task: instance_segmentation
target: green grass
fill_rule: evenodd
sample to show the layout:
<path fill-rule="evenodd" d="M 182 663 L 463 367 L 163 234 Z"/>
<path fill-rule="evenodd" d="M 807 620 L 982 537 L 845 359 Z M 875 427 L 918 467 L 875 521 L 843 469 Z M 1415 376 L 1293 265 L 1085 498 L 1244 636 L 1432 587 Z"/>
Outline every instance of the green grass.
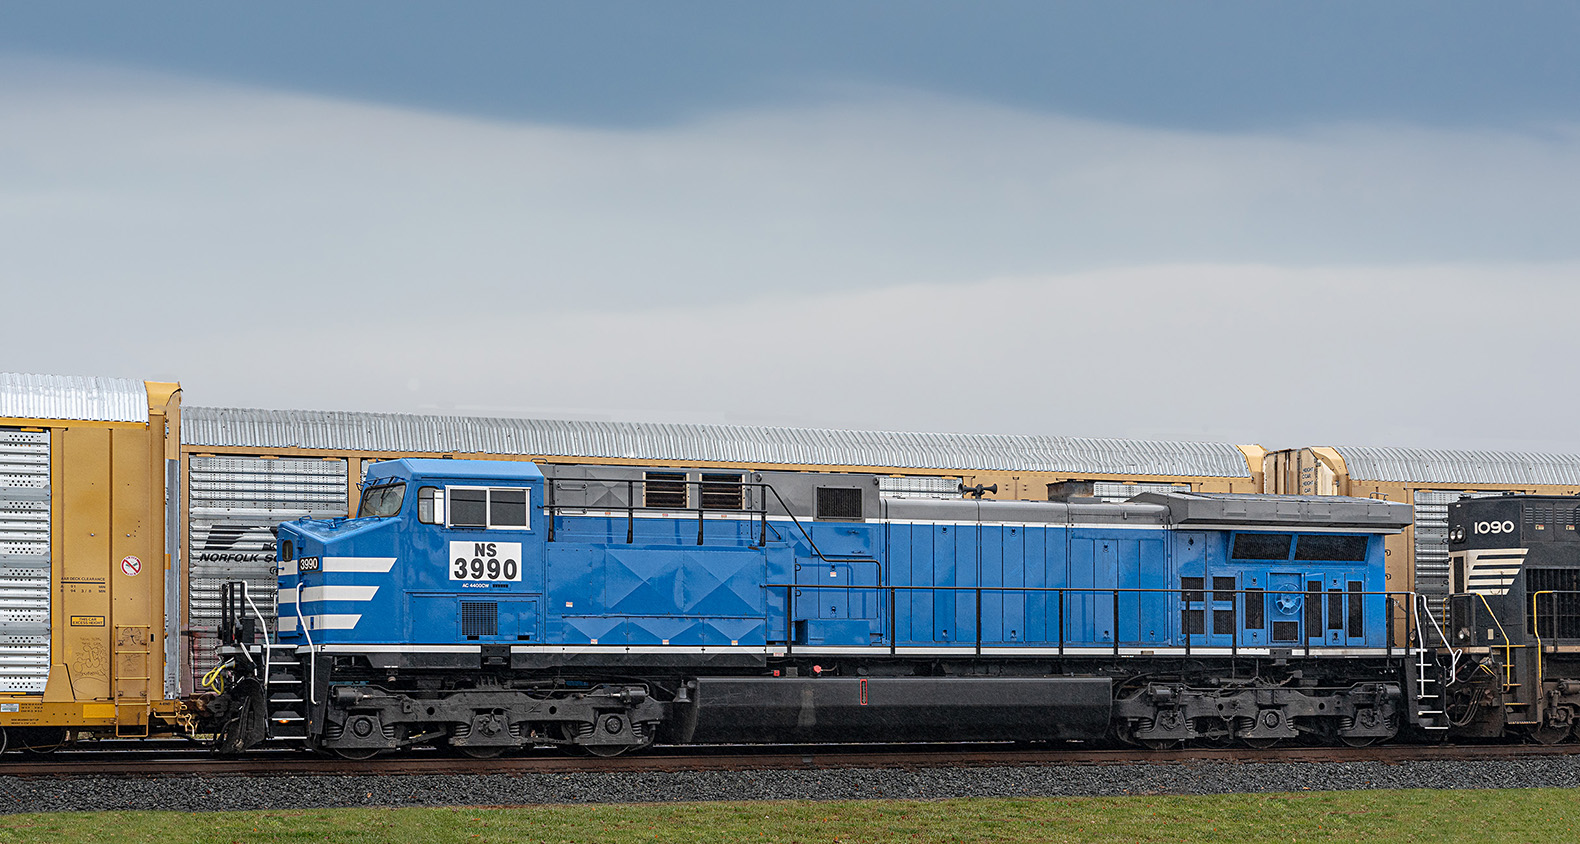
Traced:
<path fill-rule="evenodd" d="M 116 841 L 197 844 L 240 842 L 315 842 L 387 844 L 406 841 L 522 844 L 553 842 L 899 842 L 928 841 L 999 842 L 1357 841 L 1532 842 L 1575 840 L 1580 818 L 1580 791 L 1556 789 L 1428 791 L 1307 792 L 1269 795 L 954 800 L 930 802 L 892 801 L 719 803 L 430 809 L 414 808 L 208 813 L 140 812 L 65 813 L 0 816 L 0 842 L 14 844 Z"/>

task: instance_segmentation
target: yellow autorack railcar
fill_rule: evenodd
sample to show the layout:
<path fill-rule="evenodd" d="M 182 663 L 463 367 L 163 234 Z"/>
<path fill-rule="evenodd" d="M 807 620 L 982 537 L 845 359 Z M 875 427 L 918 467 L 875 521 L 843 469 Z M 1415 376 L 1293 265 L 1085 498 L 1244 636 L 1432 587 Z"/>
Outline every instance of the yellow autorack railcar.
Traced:
<path fill-rule="evenodd" d="M 167 555 L 175 523 L 165 502 L 179 464 L 180 385 L 109 378 L 0 374 L 0 728 L 9 746 L 44 750 L 79 738 L 151 735 L 176 731 L 190 725 L 189 706 L 176 697 L 171 659 L 177 641 L 165 600 L 180 588 Z"/>

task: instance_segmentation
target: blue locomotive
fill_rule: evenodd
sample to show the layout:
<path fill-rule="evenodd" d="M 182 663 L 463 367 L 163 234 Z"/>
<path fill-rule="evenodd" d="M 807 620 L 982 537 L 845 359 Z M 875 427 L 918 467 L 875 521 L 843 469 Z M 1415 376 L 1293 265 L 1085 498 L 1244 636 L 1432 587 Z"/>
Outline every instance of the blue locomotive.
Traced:
<path fill-rule="evenodd" d="M 272 736 L 294 736 L 318 749 L 356 758 L 421 745 L 444 745 L 476 757 L 553 744 L 610 756 L 653 743 L 956 740 L 1122 740 L 1158 748 L 1198 739 L 1268 744 L 1292 738 L 1360 744 L 1395 735 L 1411 718 L 1411 597 L 1385 582 L 1383 537 L 1410 524 L 1409 506 L 1370 499 L 1148 492 L 1122 504 L 1077 497 L 1045 502 L 880 498 L 876 475 L 830 473 L 684 474 L 637 468 L 555 467 L 555 478 L 518 462 L 402 458 L 369 468 L 358 518 L 289 522 L 278 530 L 278 618 L 263 619 L 238 585 L 226 594 L 231 683 L 215 707 L 233 750 Z"/>

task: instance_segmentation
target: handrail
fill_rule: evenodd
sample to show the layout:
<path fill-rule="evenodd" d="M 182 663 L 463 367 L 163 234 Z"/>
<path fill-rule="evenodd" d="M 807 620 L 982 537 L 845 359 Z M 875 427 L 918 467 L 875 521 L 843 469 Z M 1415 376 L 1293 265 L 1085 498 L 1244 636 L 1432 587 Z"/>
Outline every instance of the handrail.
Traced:
<path fill-rule="evenodd" d="M 626 510 L 628 519 L 627 543 L 634 541 L 634 529 L 631 523 L 636 510 L 671 512 L 698 513 L 699 528 L 698 545 L 703 544 L 703 515 L 707 512 L 742 512 L 762 517 L 763 529 L 762 543 L 766 544 L 767 519 L 769 510 L 767 494 L 771 493 L 775 501 L 790 519 L 816 558 L 824 562 L 870 562 L 876 564 L 880 583 L 882 579 L 882 562 L 874 555 L 826 555 L 818 547 L 808 531 L 770 482 L 679 480 L 650 481 L 646 479 L 570 478 L 548 480 L 550 489 L 560 481 L 569 482 L 626 483 L 627 499 L 625 506 L 603 507 L 583 505 L 572 507 L 554 502 L 551 495 L 545 495 L 546 501 L 541 507 L 550 517 L 549 536 L 553 536 L 552 517 L 564 510 Z M 747 508 L 664 507 L 635 506 L 634 486 L 639 482 L 645 484 L 651 482 L 691 486 L 734 486 L 757 489 L 762 493 L 760 505 Z"/>
<path fill-rule="evenodd" d="M 1420 612 L 1424 608 L 1428 619 L 1432 622 L 1432 627 L 1437 631 L 1439 639 L 1450 654 L 1450 669 L 1445 686 L 1453 684 L 1457 677 L 1457 662 L 1462 651 L 1453 647 L 1437 618 L 1425 604 L 1425 596 L 1413 592 L 1412 610 L 1417 629 L 1422 630 L 1427 629 L 1420 623 Z M 1424 650 L 1424 642 L 1421 642 Z"/>
<path fill-rule="evenodd" d="M 1572 590 L 1540 590 L 1531 594 L 1532 608 L 1531 619 L 1533 636 L 1536 641 L 1536 679 L 1539 684 L 1543 676 L 1543 657 L 1544 649 L 1540 633 L 1539 605 L 1537 599 L 1541 595 L 1580 594 L 1580 591 Z M 1556 596 L 1554 599 L 1556 620 Z M 1556 636 L 1557 630 L 1555 629 L 1555 638 L 1562 638 Z"/>
<path fill-rule="evenodd" d="M 1492 619 L 1500 637 L 1503 641 L 1503 648 L 1505 652 L 1505 691 L 1510 685 L 1513 678 L 1513 644 L 1502 626 L 1501 622 L 1493 611 L 1484 594 L 1480 593 L 1475 593 L 1487 611 L 1488 616 Z M 1540 670 L 1540 657 L 1538 656 L 1538 674 Z M 1538 654 L 1540 653 L 1538 633 Z"/>
<path fill-rule="evenodd" d="M 264 637 L 263 661 L 264 665 L 263 674 L 263 684 L 266 689 L 268 685 L 270 661 L 270 649 L 273 644 L 266 624 L 261 613 L 252 599 L 245 581 L 239 581 L 242 585 L 242 596 L 252 611 L 262 630 Z"/>
<path fill-rule="evenodd" d="M 301 607 L 301 582 L 299 577 L 294 585 L 295 591 L 295 604 L 298 626 L 302 630 L 308 646 L 310 667 L 308 690 L 309 703 L 315 705 L 319 702 L 316 698 L 316 648 L 306 621 L 302 616 Z"/>

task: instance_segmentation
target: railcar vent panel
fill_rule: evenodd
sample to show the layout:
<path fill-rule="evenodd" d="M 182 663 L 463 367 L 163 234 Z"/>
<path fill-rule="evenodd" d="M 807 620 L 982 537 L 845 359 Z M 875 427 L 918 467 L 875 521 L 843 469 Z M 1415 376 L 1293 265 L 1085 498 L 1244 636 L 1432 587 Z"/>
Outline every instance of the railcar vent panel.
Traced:
<path fill-rule="evenodd" d="M 24 431 L 0 428 L 0 693 L 43 693 L 50 665 L 50 559 L 51 518 L 50 435 L 48 431 Z"/>

